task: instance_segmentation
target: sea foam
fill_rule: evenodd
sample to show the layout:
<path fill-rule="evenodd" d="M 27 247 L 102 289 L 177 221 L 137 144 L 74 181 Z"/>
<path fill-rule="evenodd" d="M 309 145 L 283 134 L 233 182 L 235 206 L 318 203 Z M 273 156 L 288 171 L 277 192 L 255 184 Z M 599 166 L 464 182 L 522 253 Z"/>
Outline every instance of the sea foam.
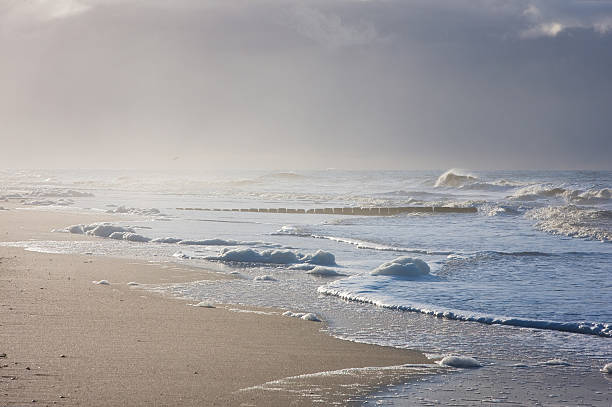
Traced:
<path fill-rule="evenodd" d="M 384 263 L 372 271 L 370 274 L 376 276 L 393 276 L 407 278 L 416 278 L 430 274 L 430 268 L 427 263 L 420 259 L 410 258 L 412 257 L 402 256 L 391 261 Z"/>
<path fill-rule="evenodd" d="M 207 256 L 203 259 L 227 262 L 252 263 L 273 264 L 294 265 L 299 263 L 313 265 L 318 265 L 319 263 L 336 265 L 335 260 L 335 256 L 331 253 L 319 250 L 313 254 L 305 254 L 286 249 L 269 249 L 260 251 L 249 248 L 230 248 L 226 247 L 221 250 L 217 256 Z"/>
<path fill-rule="evenodd" d="M 441 365 L 453 367 L 458 368 L 477 368 L 482 366 L 477 360 L 471 357 L 452 355 L 443 358 L 440 362 Z"/>

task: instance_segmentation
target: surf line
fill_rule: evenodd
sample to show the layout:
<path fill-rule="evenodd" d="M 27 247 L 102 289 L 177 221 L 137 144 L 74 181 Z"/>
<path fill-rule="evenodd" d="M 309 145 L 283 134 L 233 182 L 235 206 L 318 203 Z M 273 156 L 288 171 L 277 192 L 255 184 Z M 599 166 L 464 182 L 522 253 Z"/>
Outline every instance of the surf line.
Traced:
<path fill-rule="evenodd" d="M 176 210 L 195 211 L 212 211 L 235 212 L 281 213 L 296 214 L 323 214 L 344 215 L 377 216 L 388 216 L 406 213 L 476 213 L 478 208 L 472 207 L 455 207 L 433 206 L 413 206 L 409 207 L 354 207 L 332 208 L 299 209 L 291 208 L 235 208 L 231 209 L 180 207 Z"/>

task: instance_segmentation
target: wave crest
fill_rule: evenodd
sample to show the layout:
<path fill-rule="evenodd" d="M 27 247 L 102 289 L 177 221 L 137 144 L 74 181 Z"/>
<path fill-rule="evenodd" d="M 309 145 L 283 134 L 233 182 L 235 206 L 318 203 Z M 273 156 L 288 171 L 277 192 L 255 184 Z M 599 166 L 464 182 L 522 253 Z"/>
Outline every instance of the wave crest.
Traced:
<path fill-rule="evenodd" d="M 450 169 L 438 177 L 433 187 L 462 187 L 468 184 L 474 183 L 478 181 L 477 177 L 467 174 L 461 174 L 461 171 L 456 169 Z"/>

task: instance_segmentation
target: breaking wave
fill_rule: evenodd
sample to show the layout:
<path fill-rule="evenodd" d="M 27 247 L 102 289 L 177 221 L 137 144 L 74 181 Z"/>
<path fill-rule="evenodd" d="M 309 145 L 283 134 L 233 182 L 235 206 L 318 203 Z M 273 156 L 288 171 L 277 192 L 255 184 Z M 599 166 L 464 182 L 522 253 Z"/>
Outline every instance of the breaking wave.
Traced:
<path fill-rule="evenodd" d="M 514 188 L 525 184 L 515 181 L 511 181 L 503 179 L 492 181 L 485 181 L 474 175 L 464 173 L 464 171 L 456 169 L 450 169 L 438 177 L 434 185 L 435 188 L 445 187 L 449 187 L 468 190 L 497 191 L 505 191 Z"/>
<path fill-rule="evenodd" d="M 533 209 L 527 212 L 526 216 L 537 221 L 535 227 L 541 230 L 553 234 L 608 242 L 612 241 L 612 211 L 604 209 L 579 207 L 574 205 L 539 208 Z"/>
<path fill-rule="evenodd" d="M 462 187 L 469 184 L 477 182 L 478 178 L 474 176 L 467 174 L 461 174 L 461 171 L 456 169 L 450 169 L 443 174 L 439 176 L 434 185 L 434 187 Z"/>
<path fill-rule="evenodd" d="M 597 189 L 589 189 L 585 190 L 566 188 L 562 186 L 558 186 L 547 184 L 534 184 L 518 189 L 511 195 L 506 198 L 518 201 L 534 201 L 542 199 L 549 199 L 554 198 L 561 199 L 569 204 L 582 205 L 590 205 L 607 204 L 612 202 L 612 193 L 609 188 Z"/>

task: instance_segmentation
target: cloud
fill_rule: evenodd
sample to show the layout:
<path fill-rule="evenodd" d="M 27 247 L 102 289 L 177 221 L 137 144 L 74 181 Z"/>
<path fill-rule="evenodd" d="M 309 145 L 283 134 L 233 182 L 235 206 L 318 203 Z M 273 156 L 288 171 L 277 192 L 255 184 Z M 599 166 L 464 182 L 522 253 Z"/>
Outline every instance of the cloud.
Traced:
<path fill-rule="evenodd" d="M 612 29 L 612 4 L 608 2 L 594 3 L 586 4 L 586 3 L 566 1 L 554 1 L 534 0 L 521 12 L 522 16 L 527 20 L 529 24 L 528 28 L 519 30 L 519 36 L 524 39 L 530 39 L 547 37 L 552 38 L 556 37 L 562 32 L 574 29 L 592 30 L 602 35 L 608 34 Z"/>
<path fill-rule="evenodd" d="M 320 10 L 314 8 L 303 6 L 299 6 L 294 8 L 290 18 L 290 22 L 299 34 L 314 41 L 319 44 L 331 49 L 372 44 L 381 39 L 375 27 L 370 23 L 363 21 L 351 24 L 338 15 L 331 13 L 326 13 Z"/>
<path fill-rule="evenodd" d="M 602 35 L 608 34 L 612 29 L 612 16 L 608 16 L 610 17 L 603 18 L 593 23 L 593 29 L 597 32 Z"/>
<path fill-rule="evenodd" d="M 539 9 L 535 6 L 532 4 L 530 4 L 523 12 L 522 14 L 525 16 L 530 17 L 536 17 L 534 18 L 540 17 L 541 14 Z"/>
<path fill-rule="evenodd" d="M 555 37 L 565 29 L 568 28 L 559 22 L 551 22 L 549 23 L 542 23 L 521 32 L 520 35 L 523 38 L 553 37 Z"/>
<path fill-rule="evenodd" d="M 13 21 L 45 21 L 72 17 L 84 13 L 90 9 L 92 5 L 76 0 L 31 0 L 29 1 L 11 1 L 5 6 L 4 15 Z"/>

